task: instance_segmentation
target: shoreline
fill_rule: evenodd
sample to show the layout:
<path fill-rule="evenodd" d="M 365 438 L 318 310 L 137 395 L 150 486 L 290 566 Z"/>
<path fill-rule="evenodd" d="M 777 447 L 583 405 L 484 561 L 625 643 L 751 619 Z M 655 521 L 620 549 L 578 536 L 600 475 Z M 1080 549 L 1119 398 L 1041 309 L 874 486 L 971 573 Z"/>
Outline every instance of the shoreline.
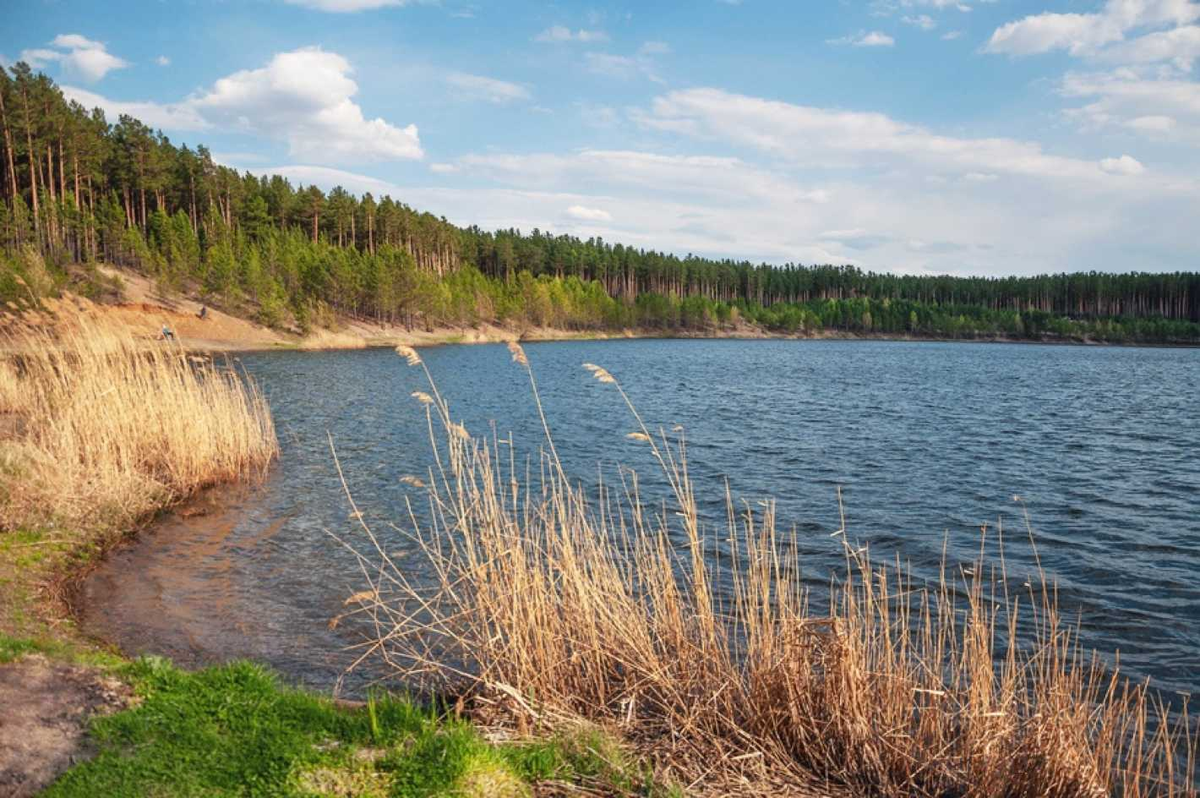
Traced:
<path fill-rule="evenodd" d="M 37 725 L 54 695 L 78 716 L 78 742 L 56 754 L 66 759 L 48 766 L 45 751 L 35 748 L 27 754 L 33 765 L 62 770 L 61 761 L 70 762 L 69 779 L 82 779 L 76 757 L 86 757 L 86 729 L 91 720 L 113 710 L 128 718 L 141 710 L 130 696 L 135 688 L 165 692 L 180 681 L 199 684 L 211 674 L 234 674 L 252 678 L 254 665 L 236 664 L 188 671 L 163 661 L 134 659 L 118 645 L 82 627 L 84 597 L 79 589 L 90 572 L 109 555 L 149 533 L 172 511 L 187 511 L 188 504 L 225 487 L 213 486 L 168 502 L 105 538 L 70 540 L 71 529 L 50 526 L 19 531 L 6 541 L 0 536 L 0 585 L 12 566 L 36 589 L 25 595 L 13 594 L 0 603 L 0 696 L 7 695 L 27 725 Z M 523 329 L 489 327 L 420 332 L 410 346 L 436 346 L 460 343 L 501 343 L 514 340 L 531 341 L 594 340 L 653 338 L 668 340 L 800 340 L 971 343 L 1038 343 L 1058 345 L 1089 345 L 1082 341 L 1021 341 L 995 338 L 973 339 L 939 339 L 829 334 L 810 336 L 775 336 L 764 331 L 728 330 L 721 334 L 647 334 L 595 335 L 543 328 Z M 9 634 L 6 605 L 16 606 L 36 617 L 37 632 Z M 385 340 L 380 336 L 355 338 L 345 333 L 333 343 L 359 342 L 355 346 L 327 346 L 324 350 L 394 346 L 399 338 Z M 50 557 L 22 574 L 24 546 L 26 551 L 48 551 Z M 330 705 L 330 690 L 322 689 L 304 693 L 321 708 Z M 212 352 L 279 351 L 284 347 L 236 348 L 236 340 L 231 347 L 208 349 Z M 50 688 L 22 697 L 20 685 L 37 680 Z M 275 677 L 275 686 L 262 684 L 263 691 L 289 690 L 290 677 Z M 131 358 L 135 362 L 159 357 L 140 343 Z M 172 356 L 182 360 L 184 351 L 203 351 L 183 339 Z M 333 705 L 342 709 L 374 713 L 374 704 L 368 700 L 369 709 L 346 702 Z M 223 702 L 254 698 L 224 687 Z M 430 721 L 440 735 L 443 724 L 457 722 L 449 715 L 439 715 Z M 0 786 L 6 785 L 7 771 L 0 760 Z M 9 731 L 10 739 L 24 742 L 23 731 Z M 171 701 L 193 699 L 185 693 Z M 291 346 L 295 350 L 323 348 Z M 0 754 L 6 741 L 0 737 Z M 64 693 L 54 692 L 61 683 Z"/>
<path fill-rule="evenodd" d="M 1200 341 L 1109 341 L 1089 339 L 1067 339 L 1044 335 L 1038 339 L 997 335 L 949 338 L 943 336 L 826 330 L 790 333 L 776 332 L 748 323 L 699 329 L 629 328 L 617 329 L 568 329 L 544 326 L 532 327 L 508 323 L 481 323 L 471 326 L 422 328 L 383 324 L 368 319 L 338 318 L 336 329 L 316 328 L 307 333 L 269 328 L 247 318 L 226 313 L 182 295 L 164 295 L 146 276 L 102 266 L 104 273 L 121 281 L 123 291 L 119 302 L 97 302 L 71 294 L 43 301 L 44 309 L 15 313 L 0 313 L 0 354 L 17 351 L 8 340 L 25 330 L 66 328 L 81 320 L 92 319 L 127 329 L 134 338 L 147 345 L 162 341 L 161 329 L 171 329 L 174 341 L 188 351 L 208 354 L 279 351 L 326 351 L 404 346 L 421 347 L 460 344 L 487 344 L 547 342 L 582 340 L 779 340 L 802 341 L 866 341 L 992 344 L 997 343 L 1095 347 L 1173 348 L 1200 348 Z"/>

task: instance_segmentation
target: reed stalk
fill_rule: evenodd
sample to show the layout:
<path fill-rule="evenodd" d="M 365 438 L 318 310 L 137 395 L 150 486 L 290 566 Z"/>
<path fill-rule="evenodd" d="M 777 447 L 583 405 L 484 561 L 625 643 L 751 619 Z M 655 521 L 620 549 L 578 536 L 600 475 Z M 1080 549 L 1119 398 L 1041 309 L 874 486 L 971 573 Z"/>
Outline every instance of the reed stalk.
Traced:
<path fill-rule="evenodd" d="M 136 342 L 127 331 L 86 319 L 60 334 L 33 330 L 3 342 L 7 354 L 0 362 L 0 416 L 7 422 L 0 445 L 0 529 L 54 525 L 86 531 L 123 531 L 142 518 L 205 487 L 260 473 L 279 452 L 270 411 L 254 384 L 230 366 L 185 351 L 173 342 Z"/>
<path fill-rule="evenodd" d="M 1195 796 L 1196 736 L 1186 712 L 1172 714 L 1145 684 L 1131 683 L 1081 649 L 1075 629 L 1061 618 L 1053 582 L 1044 575 L 1012 595 L 1004 571 L 981 556 L 971 569 L 944 570 L 934 586 L 919 584 L 898 565 L 880 567 L 841 535 L 846 571 L 831 583 L 827 612 L 812 609 L 788 535 L 779 532 L 773 506 L 737 509 L 727 490 L 725 525 L 702 523 L 688 475 L 686 440 L 648 429 L 612 373 L 586 363 L 600 390 L 619 390 L 638 429 L 632 437 L 650 448 L 674 495 L 655 512 L 642 503 L 634 474 L 591 494 L 564 473 L 549 439 L 539 462 L 520 466 L 509 440 L 468 435 L 435 388 L 414 394 L 425 408 L 435 464 L 423 478 L 411 478 L 429 509 L 419 515 L 411 505 L 401 530 L 415 541 L 416 557 L 400 561 L 352 503 L 360 531 L 342 541 L 357 553 L 366 587 L 350 601 L 373 630 L 359 657 L 379 656 L 408 684 L 433 682 L 473 690 L 490 721 L 534 731 L 585 720 L 615 730 L 697 794 L 936 796 Z M 425 368 L 417 352 L 400 349 L 410 365 Z M 529 370 L 528 357 L 516 346 L 513 360 Z"/>

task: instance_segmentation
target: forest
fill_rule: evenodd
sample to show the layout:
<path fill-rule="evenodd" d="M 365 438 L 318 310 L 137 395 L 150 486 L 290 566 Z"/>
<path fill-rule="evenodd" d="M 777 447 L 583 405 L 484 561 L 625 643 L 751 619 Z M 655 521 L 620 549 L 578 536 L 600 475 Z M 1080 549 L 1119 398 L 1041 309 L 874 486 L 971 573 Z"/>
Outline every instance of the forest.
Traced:
<path fill-rule="evenodd" d="M 905 276 L 864 271 L 851 265 L 782 265 L 678 255 L 546 232 L 459 227 L 396 199 L 293 184 L 279 175 L 257 176 L 218 164 L 206 147 L 178 144 L 126 114 L 114 121 L 67 98 L 51 79 L 21 62 L 0 70 L 0 301 L 15 310 L 67 289 L 87 295 L 104 289 L 94 265 L 106 263 L 145 273 L 166 289 L 198 292 L 216 306 L 275 327 L 330 326 L 344 316 L 430 327 L 493 322 L 580 330 L 638 328 L 668 334 L 749 323 L 787 334 L 847 333 L 962 338 L 992 337 L 1135 342 L 1200 343 L 1200 273 L 1080 272 L 1017 277 Z"/>

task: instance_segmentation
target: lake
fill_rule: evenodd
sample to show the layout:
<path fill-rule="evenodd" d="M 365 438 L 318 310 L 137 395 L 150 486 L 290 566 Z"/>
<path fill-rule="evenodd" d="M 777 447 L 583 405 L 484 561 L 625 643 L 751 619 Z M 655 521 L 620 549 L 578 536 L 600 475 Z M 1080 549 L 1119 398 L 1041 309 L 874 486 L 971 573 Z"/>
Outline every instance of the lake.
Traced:
<path fill-rule="evenodd" d="M 723 520 L 725 479 L 738 500 L 776 499 L 781 527 L 796 528 L 804 570 L 816 598 L 845 563 L 838 541 L 840 487 L 850 540 L 869 545 L 876 563 L 901 558 L 918 578 L 936 578 L 944 554 L 953 568 L 978 556 L 981 526 L 1003 527 L 1009 576 L 1021 581 L 1037 572 L 1024 521 L 1027 509 L 1044 569 L 1059 584 L 1061 607 L 1080 622 L 1083 643 L 1137 678 L 1149 676 L 1167 692 L 1196 692 L 1200 682 L 1200 350 L 860 341 L 713 341 L 637 340 L 527 344 L 560 457 L 569 473 L 586 482 L 616 477 L 618 463 L 638 469 L 646 499 L 664 495 L 645 445 L 624 436 L 636 428 L 615 391 L 592 380 L 580 364 L 594 362 L 616 374 L 651 427 L 683 425 L 701 511 Z M 353 627 L 328 628 L 347 596 L 365 586 L 353 560 L 328 533 L 352 534 L 355 528 L 328 446 L 331 435 L 356 500 L 376 529 L 405 521 L 405 498 L 421 496 L 400 477 L 424 472 L 430 457 L 424 413 L 409 393 L 426 388 L 423 375 L 388 349 L 321 353 L 278 352 L 241 355 L 237 362 L 259 383 L 272 405 L 283 457 L 260 487 L 209 496 L 210 513 L 171 516 L 108 559 L 86 583 L 84 628 L 134 653 L 161 653 L 189 666 L 244 656 L 269 663 L 297 682 L 354 693 L 381 672 L 368 666 L 338 686 L 358 634 Z M 421 352 L 453 411 L 474 434 L 511 431 L 520 450 L 535 453 L 543 437 L 525 376 L 500 345 L 435 347 Z M 394 533 L 388 545 L 411 545 Z"/>

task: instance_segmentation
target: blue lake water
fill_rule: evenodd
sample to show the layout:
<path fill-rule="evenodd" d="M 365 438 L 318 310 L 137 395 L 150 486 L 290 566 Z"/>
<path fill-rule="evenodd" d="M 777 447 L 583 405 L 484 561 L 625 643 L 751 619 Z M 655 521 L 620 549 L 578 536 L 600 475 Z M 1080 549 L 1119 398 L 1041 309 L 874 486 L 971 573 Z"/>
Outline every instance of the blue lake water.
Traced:
<path fill-rule="evenodd" d="M 1200 350 L 841 341 L 686 341 L 650 340 L 527 344 L 559 453 L 568 471 L 587 483 L 625 463 L 640 471 L 646 499 L 663 494 L 645 446 L 624 436 L 635 427 L 615 391 L 590 379 L 580 364 L 594 361 L 616 374 L 651 426 L 684 426 L 701 511 L 723 520 L 725 479 L 738 500 L 776 499 L 781 526 L 796 527 L 804 570 L 817 595 L 844 563 L 838 542 L 840 486 L 850 540 L 869 545 L 875 561 L 902 559 L 918 578 L 936 578 L 945 551 L 950 566 L 968 563 L 979 553 L 981 525 L 1003 525 L 1009 575 L 1020 581 L 1037 572 L 1023 518 L 1027 509 L 1044 569 L 1059 584 L 1061 607 L 1079 620 L 1083 642 L 1136 678 L 1149 676 L 1167 692 L 1197 692 L 1200 681 Z M 364 586 L 354 562 L 328 533 L 354 531 L 327 441 L 331 435 L 359 506 L 376 526 L 405 520 L 404 497 L 418 495 L 399 478 L 423 472 L 429 461 L 424 413 L 409 393 L 426 387 L 423 376 L 389 351 L 247 353 L 238 359 L 272 403 L 283 457 L 261 487 L 219 495 L 208 515 L 170 518 L 109 559 L 88 582 L 84 598 L 84 627 L 134 653 L 155 651 L 192 665 L 245 656 L 270 663 L 294 680 L 325 688 L 334 684 L 352 658 L 353 628 L 327 628 L 347 596 Z M 534 453 L 543 438 L 525 376 L 501 346 L 450 346 L 421 352 L 453 411 L 477 435 L 495 426 Z M 350 690 L 378 673 L 368 669 L 344 686 Z"/>

